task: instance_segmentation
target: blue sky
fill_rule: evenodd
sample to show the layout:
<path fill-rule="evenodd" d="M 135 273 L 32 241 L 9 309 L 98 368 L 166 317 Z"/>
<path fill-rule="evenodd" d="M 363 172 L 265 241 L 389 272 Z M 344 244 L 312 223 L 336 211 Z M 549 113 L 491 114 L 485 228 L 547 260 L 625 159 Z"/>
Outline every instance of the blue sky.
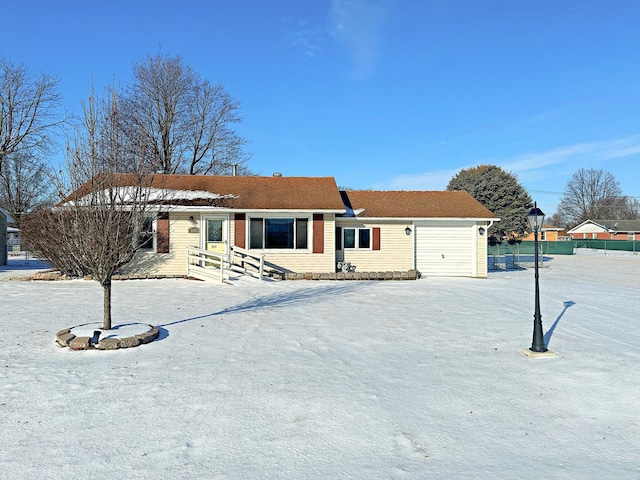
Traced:
<path fill-rule="evenodd" d="M 60 78 L 67 108 L 78 115 L 93 82 L 98 89 L 111 82 L 128 83 L 132 64 L 158 52 L 180 56 L 200 74 L 214 83 L 222 82 L 229 93 L 242 102 L 243 121 L 237 130 L 249 139 L 250 169 L 267 176 L 277 171 L 290 176 L 334 176 L 340 186 L 371 189 L 442 190 L 459 169 L 494 163 L 514 174 L 546 213 L 552 214 L 571 174 L 580 168 L 603 169 L 616 175 L 625 194 L 640 198 L 640 3 L 635 0 L 236 0 L 232 1 L 104 0 L 41 0 L 3 4 L 3 27 L 0 31 L 0 54 L 27 65 L 34 72 L 48 72 Z"/>

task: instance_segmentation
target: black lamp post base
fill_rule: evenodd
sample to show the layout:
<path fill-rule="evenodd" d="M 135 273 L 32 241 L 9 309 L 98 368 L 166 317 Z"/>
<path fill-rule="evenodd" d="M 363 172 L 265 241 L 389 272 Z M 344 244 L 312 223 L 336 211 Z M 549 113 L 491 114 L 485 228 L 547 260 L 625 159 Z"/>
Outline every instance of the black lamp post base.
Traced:
<path fill-rule="evenodd" d="M 537 358 L 554 357 L 558 354 L 549 350 L 546 350 L 542 352 L 537 352 L 533 351 L 530 349 L 522 349 L 520 352 L 524 355 L 531 358 Z"/>

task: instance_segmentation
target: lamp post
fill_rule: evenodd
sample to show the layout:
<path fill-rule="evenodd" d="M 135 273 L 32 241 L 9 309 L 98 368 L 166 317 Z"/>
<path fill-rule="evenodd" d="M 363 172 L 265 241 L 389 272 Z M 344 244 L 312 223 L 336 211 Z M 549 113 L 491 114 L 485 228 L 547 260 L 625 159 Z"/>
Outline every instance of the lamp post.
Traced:
<path fill-rule="evenodd" d="M 544 217 L 544 213 L 537 207 L 537 203 L 534 203 L 534 208 L 529 211 L 528 218 L 529 223 L 534 234 L 534 251 L 535 273 L 535 304 L 534 321 L 533 342 L 530 351 L 539 353 L 546 352 L 547 350 L 544 340 L 540 310 L 539 287 L 538 247 L 538 233 L 542 227 Z"/>

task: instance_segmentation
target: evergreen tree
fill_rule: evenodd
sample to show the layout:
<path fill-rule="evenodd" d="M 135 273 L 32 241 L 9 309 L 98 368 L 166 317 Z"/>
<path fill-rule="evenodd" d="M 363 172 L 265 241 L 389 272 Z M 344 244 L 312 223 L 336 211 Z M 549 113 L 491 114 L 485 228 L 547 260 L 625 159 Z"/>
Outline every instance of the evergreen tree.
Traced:
<path fill-rule="evenodd" d="M 529 194 L 520 184 L 515 175 L 493 165 L 482 165 L 475 167 L 461 170 L 452 178 L 447 186 L 447 190 L 465 190 L 494 214 L 499 217 L 500 221 L 493 225 L 489 231 L 489 235 L 494 241 L 498 241 L 515 239 L 521 236 L 528 230 L 529 226 L 527 219 L 527 215 L 532 206 L 532 200 Z"/>

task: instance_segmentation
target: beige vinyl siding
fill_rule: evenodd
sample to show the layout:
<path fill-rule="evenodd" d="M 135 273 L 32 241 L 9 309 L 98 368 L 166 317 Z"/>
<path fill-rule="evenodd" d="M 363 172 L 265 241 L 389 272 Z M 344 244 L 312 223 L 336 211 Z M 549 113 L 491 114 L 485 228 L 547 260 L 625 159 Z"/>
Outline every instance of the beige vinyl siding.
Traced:
<path fill-rule="evenodd" d="M 149 251 L 139 251 L 131 262 L 122 269 L 121 273 L 125 274 L 148 275 L 174 276 L 179 275 L 186 275 L 186 250 L 187 246 L 200 246 L 200 233 L 189 233 L 189 228 L 194 227 L 201 227 L 198 214 L 195 215 L 187 213 L 175 213 L 171 212 L 169 216 L 169 225 L 170 231 L 169 235 L 170 245 L 169 253 L 161 254 Z M 194 224 L 190 219 L 190 215 L 194 217 L 198 223 Z"/>
<path fill-rule="evenodd" d="M 477 246 L 476 248 L 477 252 L 476 261 L 477 263 L 476 276 L 480 278 L 487 278 L 488 274 L 488 236 L 487 232 L 489 227 L 487 222 L 479 222 L 476 226 L 476 238 Z M 479 235 L 478 230 L 483 227 L 485 231 L 484 235 Z"/>
<path fill-rule="evenodd" d="M 414 228 L 409 221 L 381 221 L 375 222 L 352 219 L 337 219 L 336 226 L 346 228 L 380 228 L 380 250 L 345 249 L 338 253 L 339 261 L 349 262 L 356 267 L 356 271 L 366 272 L 379 271 L 405 271 L 413 269 L 414 261 L 413 253 L 414 245 Z M 406 235 L 405 230 L 408 225 L 412 231 L 410 235 Z"/>

